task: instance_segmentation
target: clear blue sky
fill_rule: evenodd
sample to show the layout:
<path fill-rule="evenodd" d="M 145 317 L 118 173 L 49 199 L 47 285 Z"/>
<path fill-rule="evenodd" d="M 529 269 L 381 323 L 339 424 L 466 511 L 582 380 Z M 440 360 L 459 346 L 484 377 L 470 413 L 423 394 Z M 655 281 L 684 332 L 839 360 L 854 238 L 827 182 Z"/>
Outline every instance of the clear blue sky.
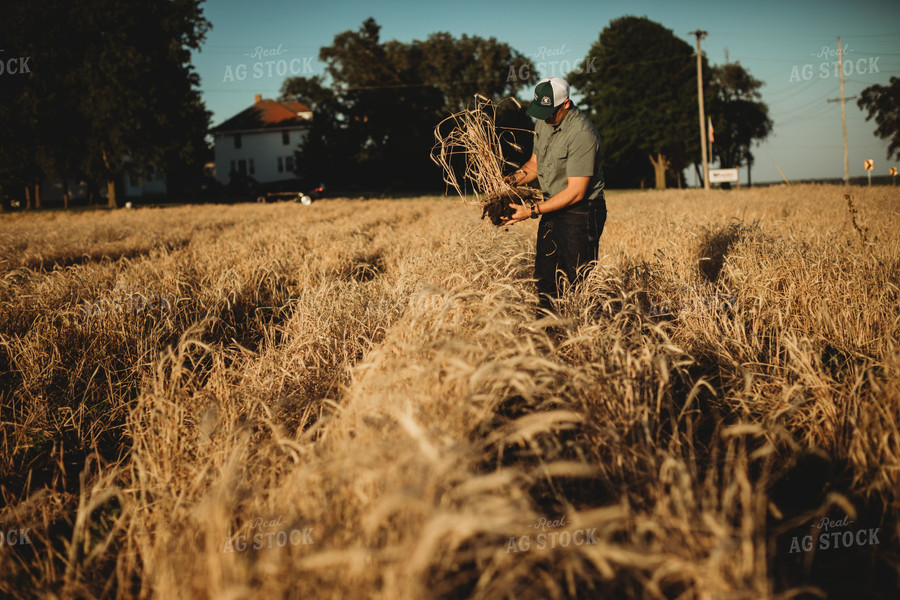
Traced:
<path fill-rule="evenodd" d="M 839 34 L 851 67 L 845 66 L 845 96 L 854 96 L 871 83 L 888 84 L 890 76 L 900 76 L 900 4 L 897 0 L 825 1 L 760 0 L 749 2 L 638 0 L 618 2 L 495 2 L 478 1 L 424 2 L 329 0 L 313 2 L 282 0 L 207 0 L 203 13 L 214 26 L 193 62 L 201 78 L 202 95 L 216 125 L 251 105 L 255 93 L 275 99 L 286 76 L 253 71 L 254 62 L 277 60 L 303 75 L 324 74 L 317 53 L 340 32 L 358 29 L 366 18 L 373 16 L 381 27 L 381 40 L 413 41 L 440 31 L 496 38 L 545 65 L 544 77 L 581 60 L 610 20 L 625 15 L 645 16 L 660 23 L 693 46 L 696 39 L 688 33 L 699 28 L 709 32 L 702 45 L 711 64 L 723 64 L 727 58 L 741 63 L 753 76 L 765 82 L 762 92 L 775 128 L 767 141 L 755 149 L 754 182 L 781 180 L 775 161 L 790 179 L 843 176 L 840 103 L 825 100 L 839 97 L 839 79 L 832 64 Z M 875 174 L 887 174 L 889 165 L 900 166 L 900 161 L 886 161 L 886 143 L 874 136 L 875 121 L 868 122 L 854 100 L 846 102 L 850 176 L 864 175 L 863 159 L 875 159 Z M 252 56 L 257 47 L 280 53 L 260 58 Z M 237 69 L 242 63 L 247 71 L 242 82 Z M 741 180 L 746 182 L 746 169 L 741 169 Z"/>

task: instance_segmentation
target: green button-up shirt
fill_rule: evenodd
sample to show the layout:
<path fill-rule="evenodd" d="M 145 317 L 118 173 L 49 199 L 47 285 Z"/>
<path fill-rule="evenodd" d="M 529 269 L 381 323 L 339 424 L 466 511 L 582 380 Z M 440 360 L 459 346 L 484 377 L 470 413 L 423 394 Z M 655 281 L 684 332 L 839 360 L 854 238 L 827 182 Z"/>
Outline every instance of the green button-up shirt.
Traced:
<path fill-rule="evenodd" d="M 591 177 L 584 199 L 601 199 L 604 182 L 601 164 L 602 160 L 601 138 L 593 124 L 574 104 L 558 127 L 553 127 L 541 120 L 536 120 L 534 151 L 537 158 L 537 172 L 541 189 L 552 197 L 568 186 L 567 177 Z"/>

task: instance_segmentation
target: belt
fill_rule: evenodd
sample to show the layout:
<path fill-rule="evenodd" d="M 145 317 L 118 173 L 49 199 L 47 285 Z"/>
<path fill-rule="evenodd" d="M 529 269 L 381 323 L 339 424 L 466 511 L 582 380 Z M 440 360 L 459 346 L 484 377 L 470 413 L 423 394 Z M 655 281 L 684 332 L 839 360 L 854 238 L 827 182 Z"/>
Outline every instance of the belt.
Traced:
<path fill-rule="evenodd" d="M 563 214 L 586 215 L 592 211 L 603 210 L 601 211 L 606 212 L 605 203 L 602 198 L 593 198 L 595 199 L 582 200 L 567 207 L 553 212 Z"/>

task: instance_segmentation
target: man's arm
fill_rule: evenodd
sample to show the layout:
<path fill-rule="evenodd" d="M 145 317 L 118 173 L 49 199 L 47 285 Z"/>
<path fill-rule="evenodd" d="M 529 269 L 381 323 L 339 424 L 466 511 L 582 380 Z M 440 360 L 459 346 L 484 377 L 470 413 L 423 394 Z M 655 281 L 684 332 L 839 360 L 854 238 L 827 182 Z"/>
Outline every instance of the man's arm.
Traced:
<path fill-rule="evenodd" d="M 532 154 L 531 158 L 516 171 L 507 177 L 509 184 L 516 186 L 523 185 L 535 180 L 537 177 L 537 159 L 536 154 Z"/>
<path fill-rule="evenodd" d="M 562 209 L 583 199 L 586 193 L 591 177 L 567 177 L 567 187 L 562 190 L 547 200 L 537 205 L 536 210 L 536 214 L 542 214 Z M 532 215 L 530 208 L 523 205 L 512 204 L 509 206 L 515 209 L 515 213 L 509 218 L 508 223 L 514 223 L 528 218 Z"/>

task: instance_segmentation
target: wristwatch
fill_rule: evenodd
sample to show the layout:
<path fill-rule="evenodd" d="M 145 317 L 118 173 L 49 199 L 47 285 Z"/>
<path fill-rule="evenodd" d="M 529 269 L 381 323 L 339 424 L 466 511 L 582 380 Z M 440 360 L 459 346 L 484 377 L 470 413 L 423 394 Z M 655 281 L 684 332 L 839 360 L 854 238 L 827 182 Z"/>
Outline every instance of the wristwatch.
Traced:
<path fill-rule="evenodd" d="M 536 205 L 532 205 L 531 208 L 531 213 L 530 218 L 534 219 L 538 218 L 539 215 L 536 211 Z"/>

